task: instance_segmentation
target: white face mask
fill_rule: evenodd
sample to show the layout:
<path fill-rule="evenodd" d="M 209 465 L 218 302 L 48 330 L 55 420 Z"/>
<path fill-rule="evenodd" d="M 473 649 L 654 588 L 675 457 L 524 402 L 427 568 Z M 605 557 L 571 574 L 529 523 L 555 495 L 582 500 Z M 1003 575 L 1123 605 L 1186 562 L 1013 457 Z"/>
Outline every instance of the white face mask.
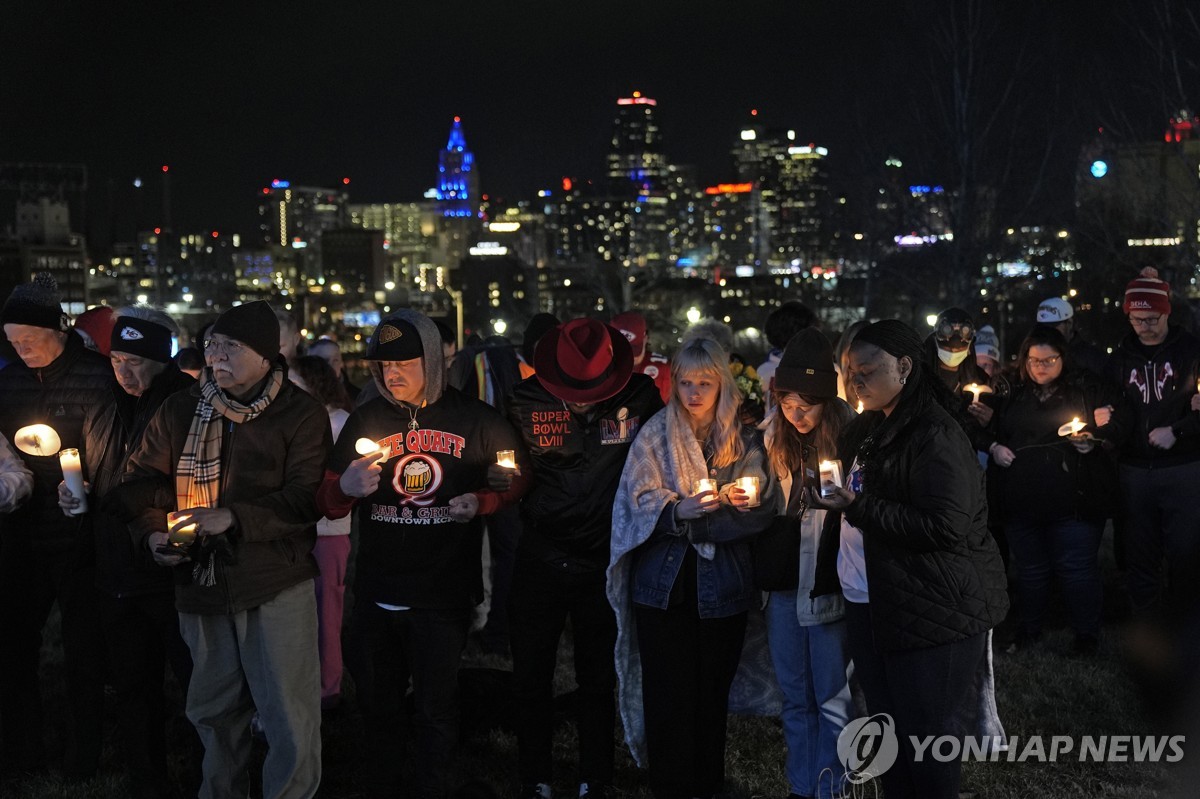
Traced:
<path fill-rule="evenodd" d="M 952 352 L 937 348 L 937 354 L 942 363 L 949 367 L 954 368 L 958 367 L 967 358 L 970 353 L 969 348 L 958 352 Z"/>

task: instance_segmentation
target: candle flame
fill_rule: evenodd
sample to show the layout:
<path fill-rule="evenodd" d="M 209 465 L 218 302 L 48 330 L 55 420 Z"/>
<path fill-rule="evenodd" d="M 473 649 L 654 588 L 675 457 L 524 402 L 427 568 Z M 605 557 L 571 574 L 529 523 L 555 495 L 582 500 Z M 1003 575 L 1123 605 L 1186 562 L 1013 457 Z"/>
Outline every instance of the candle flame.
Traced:
<path fill-rule="evenodd" d="M 857 413 L 862 414 L 864 411 L 864 404 L 862 400 L 859 400 L 857 404 Z"/>

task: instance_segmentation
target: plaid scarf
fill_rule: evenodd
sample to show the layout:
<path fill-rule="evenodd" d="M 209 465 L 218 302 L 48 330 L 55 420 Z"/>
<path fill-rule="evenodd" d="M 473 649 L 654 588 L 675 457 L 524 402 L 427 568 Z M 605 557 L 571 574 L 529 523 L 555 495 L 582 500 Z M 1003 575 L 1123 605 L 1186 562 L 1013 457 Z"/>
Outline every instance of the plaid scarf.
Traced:
<path fill-rule="evenodd" d="M 285 379 L 282 366 L 274 365 L 264 391 L 247 407 L 224 394 L 213 380 L 211 370 L 205 369 L 200 387 L 201 397 L 196 406 L 175 473 L 176 506 L 179 510 L 198 507 L 209 508 L 217 507 L 220 499 L 222 435 L 222 418 L 238 424 L 250 421 L 262 413 L 278 395 Z M 203 585 L 215 585 L 212 547 L 200 546 L 197 552 L 188 554 L 197 561 L 192 577 Z"/>

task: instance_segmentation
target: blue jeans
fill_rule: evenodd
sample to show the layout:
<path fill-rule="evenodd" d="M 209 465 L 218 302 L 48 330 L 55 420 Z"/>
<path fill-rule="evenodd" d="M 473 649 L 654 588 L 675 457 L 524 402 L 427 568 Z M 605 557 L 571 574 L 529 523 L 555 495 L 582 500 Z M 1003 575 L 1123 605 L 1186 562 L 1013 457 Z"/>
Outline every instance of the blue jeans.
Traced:
<path fill-rule="evenodd" d="M 1077 634 L 1095 636 L 1099 634 L 1102 600 L 1101 577 L 1098 562 L 1098 553 L 1103 527 L 1100 522 L 1070 518 L 1050 519 L 1025 518 L 1008 520 L 1006 530 L 1015 568 L 1019 610 L 1023 632 L 1034 635 L 1040 632 L 1050 597 L 1052 576 L 1057 575 L 1072 627 Z"/>
<path fill-rule="evenodd" d="M 842 789 L 845 770 L 837 753 L 837 738 L 849 720 L 852 707 L 847 675 L 850 660 L 846 643 L 846 626 L 843 620 L 801 627 L 797 619 L 797 591 L 771 592 L 766 611 L 769 645 L 777 679 L 784 696 L 781 717 L 788 751 L 786 771 L 791 793 L 803 796 L 826 796 L 838 794 Z"/>

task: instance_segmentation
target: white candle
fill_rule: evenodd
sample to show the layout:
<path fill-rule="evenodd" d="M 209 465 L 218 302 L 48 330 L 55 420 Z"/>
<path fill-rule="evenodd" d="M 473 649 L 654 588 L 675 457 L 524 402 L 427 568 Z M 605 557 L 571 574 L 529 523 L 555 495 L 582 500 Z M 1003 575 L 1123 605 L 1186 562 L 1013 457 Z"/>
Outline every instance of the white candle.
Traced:
<path fill-rule="evenodd" d="M 512 469 L 516 467 L 515 460 L 515 452 L 511 450 L 502 450 L 497 452 L 497 464 L 502 467 Z"/>
<path fill-rule="evenodd" d="M 839 460 L 822 460 L 819 465 L 820 475 L 820 487 L 819 492 L 822 497 L 832 496 L 836 493 L 836 489 L 842 486 L 841 463 Z"/>
<path fill-rule="evenodd" d="M 79 506 L 72 511 L 69 515 L 81 515 L 87 511 L 87 500 L 82 473 L 80 457 L 78 449 L 68 448 L 59 452 L 60 463 L 66 485 L 71 494 L 80 501 Z"/>
<path fill-rule="evenodd" d="M 694 481 L 693 490 L 693 495 L 709 494 L 710 493 L 715 494 L 717 491 L 717 484 L 715 479 L 705 478 Z"/>
<path fill-rule="evenodd" d="M 857 404 L 857 413 L 862 414 L 865 410 L 863 401 L 859 400 Z"/>
<path fill-rule="evenodd" d="M 52 427 L 44 424 L 35 424 L 20 428 L 14 433 L 13 443 L 18 449 L 26 454 L 37 456 L 51 456 L 58 452 L 61 446 L 60 437 Z"/>
<path fill-rule="evenodd" d="M 736 479 L 735 486 L 739 488 L 746 494 L 747 502 L 746 507 L 757 507 L 760 503 L 758 478 L 755 476 L 744 476 Z"/>
<path fill-rule="evenodd" d="M 169 512 L 167 516 L 168 528 L 168 543 L 178 547 L 185 547 L 189 545 L 195 540 L 197 532 L 195 523 L 187 524 L 177 529 L 173 529 L 180 522 L 185 521 L 191 518 L 190 514 L 179 512 Z"/>

